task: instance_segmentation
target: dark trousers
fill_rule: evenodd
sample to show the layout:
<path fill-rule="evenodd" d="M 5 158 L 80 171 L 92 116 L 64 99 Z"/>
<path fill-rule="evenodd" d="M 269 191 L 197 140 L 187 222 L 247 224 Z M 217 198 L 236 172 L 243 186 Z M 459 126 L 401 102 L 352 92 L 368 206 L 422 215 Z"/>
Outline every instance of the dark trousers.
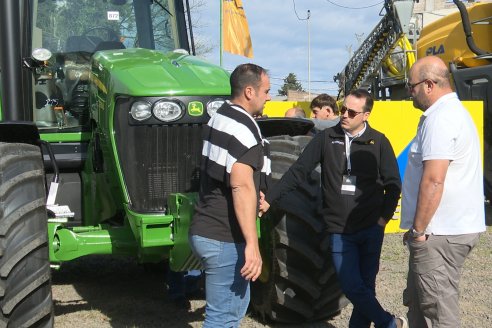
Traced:
<path fill-rule="evenodd" d="M 376 328 L 396 327 L 394 317 L 383 309 L 376 298 L 375 287 L 376 276 L 379 270 L 380 255 L 384 236 L 384 228 L 377 224 L 370 227 L 354 233 L 348 234 L 338 234 L 334 233 L 330 235 L 330 243 L 332 254 L 333 263 L 343 292 L 352 303 L 354 307 L 349 324 L 349 328 L 368 328 L 373 321 Z"/>

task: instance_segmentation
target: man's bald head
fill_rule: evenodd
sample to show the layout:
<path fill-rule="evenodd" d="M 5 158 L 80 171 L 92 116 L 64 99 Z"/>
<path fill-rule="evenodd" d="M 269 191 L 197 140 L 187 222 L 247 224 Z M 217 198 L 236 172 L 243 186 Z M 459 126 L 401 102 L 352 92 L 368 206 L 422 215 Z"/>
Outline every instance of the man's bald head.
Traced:
<path fill-rule="evenodd" d="M 450 74 L 446 65 L 439 57 L 433 56 L 428 56 L 420 59 L 413 65 L 409 73 L 409 78 L 407 86 L 409 94 L 413 100 L 414 107 L 421 109 L 425 111 L 441 97 L 449 93 L 453 92 L 450 82 Z"/>
<path fill-rule="evenodd" d="M 434 81 L 442 88 L 451 88 L 450 83 L 450 74 L 447 66 L 443 60 L 438 57 L 434 56 L 429 56 L 419 59 L 413 66 L 410 72 L 415 71 L 415 77 L 420 81 L 427 79 Z"/>
<path fill-rule="evenodd" d="M 285 112 L 285 117 L 306 118 L 306 115 L 303 109 L 299 107 L 294 107 L 289 109 Z"/>

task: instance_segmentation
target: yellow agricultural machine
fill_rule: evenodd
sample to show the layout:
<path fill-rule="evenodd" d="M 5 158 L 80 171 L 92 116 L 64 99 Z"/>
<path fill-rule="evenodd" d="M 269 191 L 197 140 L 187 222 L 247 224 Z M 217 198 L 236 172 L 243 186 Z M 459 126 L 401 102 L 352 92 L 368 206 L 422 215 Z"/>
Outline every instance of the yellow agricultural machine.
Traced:
<path fill-rule="evenodd" d="M 492 24 L 492 3 L 478 3 L 466 8 L 461 1 L 453 0 L 460 11 L 444 17 L 424 27 L 421 32 L 416 47 L 418 57 L 434 55 L 439 57 L 449 64 L 456 91 L 461 100 L 483 100 L 484 108 L 483 114 L 484 122 L 483 140 L 484 152 L 484 179 L 487 222 L 490 226 L 492 223 L 490 202 L 492 198 Z"/>
<path fill-rule="evenodd" d="M 408 99 L 405 83 L 410 66 L 419 58 L 431 55 L 437 56 L 444 60 L 449 66 L 456 91 L 461 100 L 483 100 L 483 127 L 485 204 L 488 224 L 492 225 L 490 200 L 492 199 L 492 32 L 492 3 L 476 3 L 467 7 L 462 1 L 452 0 L 459 10 L 453 13 L 426 25 L 420 30 L 411 23 L 414 1 L 396 0 L 385 2 L 386 13 L 379 23 L 363 42 L 342 72 L 335 76 L 340 88 L 339 98 L 346 94 L 351 90 L 361 87 L 369 89 L 377 100 L 403 100 Z M 412 34 L 421 36 L 412 45 L 406 37 Z"/>

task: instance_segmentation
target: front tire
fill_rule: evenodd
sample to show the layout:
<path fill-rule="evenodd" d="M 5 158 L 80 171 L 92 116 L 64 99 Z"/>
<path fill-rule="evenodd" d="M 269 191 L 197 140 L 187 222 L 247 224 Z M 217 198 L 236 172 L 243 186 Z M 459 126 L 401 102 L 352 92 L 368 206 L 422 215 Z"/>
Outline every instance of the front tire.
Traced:
<path fill-rule="evenodd" d="M 280 199 L 277 206 L 271 209 L 266 218 L 261 219 L 261 237 L 260 244 L 263 260 L 262 276 L 252 285 L 252 307 L 264 318 L 285 323 L 299 323 L 330 318 L 337 314 L 348 304 L 339 287 L 329 251 L 324 242 L 324 224 L 319 213 L 321 203 L 320 174 L 319 169 L 314 170 L 310 177 L 294 191 L 287 194 Z M 292 137 L 284 136 L 270 139 L 272 166 L 272 178 L 276 183 L 296 160 L 311 138 L 306 136 Z"/>
<path fill-rule="evenodd" d="M 0 143 L 0 296 L 0 327 L 53 327 L 53 306 L 52 301 L 50 267 L 48 253 L 47 216 L 45 204 L 46 200 L 45 193 L 44 172 L 40 148 L 32 145 L 20 144 Z"/>

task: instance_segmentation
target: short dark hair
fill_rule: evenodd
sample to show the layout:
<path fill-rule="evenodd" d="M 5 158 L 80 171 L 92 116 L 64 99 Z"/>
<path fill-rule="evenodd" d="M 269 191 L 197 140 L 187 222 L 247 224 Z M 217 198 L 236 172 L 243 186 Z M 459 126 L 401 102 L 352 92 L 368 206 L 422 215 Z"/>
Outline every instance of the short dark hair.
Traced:
<path fill-rule="evenodd" d="M 261 76 L 264 74 L 268 74 L 266 70 L 260 66 L 250 63 L 246 64 L 242 64 L 236 67 L 232 73 L 230 77 L 231 93 L 231 98 L 238 97 L 247 86 L 253 86 L 257 91 L 261 84 Z"/>
<path fill-rule="evenodd" d="M 365 103 L 363 107 L 363 111 L 366 112 L 371 112 L 373 107 L 374 101 L 372 96 L 367 90 L 363 89 L 357 89 L 349 92 L 350 93 L 346 96 L 353 96 L 359 99 L 365 99 Z"/>
<path fill-rule="evenodd" d="M 324 93 L 317 96 L 311 101 L 310 108 L 312 109 L 316 107 L 323 108 L 321 107 L 327 106 L 331 107 L 335 115 L 338 115 L 339 113 L 338 107 L 335 99 L 329 95 Z"/>

